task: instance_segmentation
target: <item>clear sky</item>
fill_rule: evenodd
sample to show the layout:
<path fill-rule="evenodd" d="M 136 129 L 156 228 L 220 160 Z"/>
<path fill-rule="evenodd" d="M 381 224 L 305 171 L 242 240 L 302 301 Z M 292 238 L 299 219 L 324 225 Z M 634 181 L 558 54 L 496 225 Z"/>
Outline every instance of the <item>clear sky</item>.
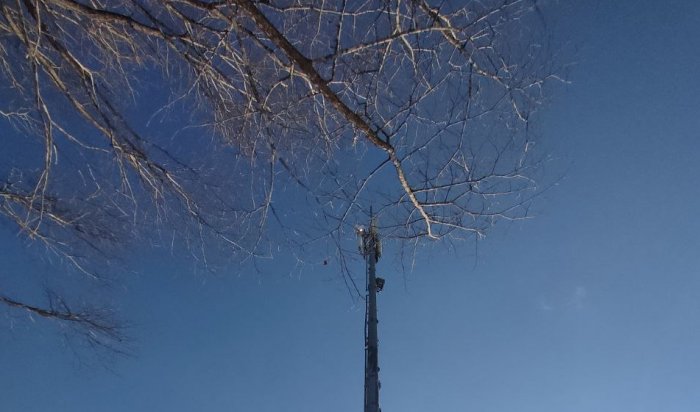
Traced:
<path fill-rule="evenodd" d="M 571 84 L 559 89 L 536 126 L 542 149 L 549 151 L 566 170 L 565 177 L 536 203 L 536 219 L 497 228 L 484 242 L 463 244 L 454 252 L 434 250 L 420 255 L 413 272 L 400 274 L 388 246 L 378 271 L 388 282 L 379 299 L 381 406 L 385 412 L 443 411 L 516 412 L 692 412 L 700 406 L 700 252 L 696 234 L 700 233 L 700 161 L 700 2 L 688 0 L 548 1 L 545 7 L 555 37 L 571 41 Z M 233 270 L 229 276 L 192 275 L 186 260 L 155 252 L 134 257 L 141 272 L 128 276 L 122 288 L 109 294 L 132 325 L 130 332 L 137 344 L 136 357 L 118 360 L 110 370 L 80 361 L 52 330 L 19 323 L 9 330 L 13 316 L 3 317 L 0 329 L 0 412 L 91 411 L 243 411 L 270 412 L 361 411 L 363 395 L 363 305 L 352 301 L 334 266 L 292 273 L 288 259 L 274 260 L 259 273 Z M 0 226 L 0 256 L 7 271 L 51 272 L 44 263 L 34 263 L 7 226 Z"/>

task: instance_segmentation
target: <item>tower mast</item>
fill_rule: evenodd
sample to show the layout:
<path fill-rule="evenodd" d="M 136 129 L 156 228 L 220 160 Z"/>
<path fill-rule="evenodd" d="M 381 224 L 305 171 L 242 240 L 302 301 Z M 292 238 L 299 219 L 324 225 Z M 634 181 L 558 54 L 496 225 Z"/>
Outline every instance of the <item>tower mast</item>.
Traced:
<path fill-rule="evenodd" d="M 366 292 L 365 337 L 365 383 L 364 412 L 380 412 L 379 403 L 379 397 L 380 381 L 379 383 L 377 316 L 377 292 L 383 288 L 384 280 L 376 276 L 376 264 L 381 254 L 381 246 L 375 220 L 370 208 L 370 222 L 369 229 L 359 229 L 358 234 L 360 242 L 360 250 L 366 261 Z"/>

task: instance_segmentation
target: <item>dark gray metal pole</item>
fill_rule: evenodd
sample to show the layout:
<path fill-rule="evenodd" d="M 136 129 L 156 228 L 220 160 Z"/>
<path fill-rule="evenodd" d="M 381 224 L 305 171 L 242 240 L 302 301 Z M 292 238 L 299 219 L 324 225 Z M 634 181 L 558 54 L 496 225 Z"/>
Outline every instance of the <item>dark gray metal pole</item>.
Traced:
<path fill-rule="evenodd" d="M 365 345 L 365 399 L 364 412 L 380 412 L 379 403 L 379 390 L 380 386 L 379 379 L 378 353 L 377 312 L 377 287 L 376 266 L 380 253 L 380 246 L 375 222 L 373 216 L 370 222 L 370 226 L 368 230 L 361 233 L 362 239 L 362 251 L 366 261 L 367 277 L 366 323 L 365 336 L 366 340 Z"/>

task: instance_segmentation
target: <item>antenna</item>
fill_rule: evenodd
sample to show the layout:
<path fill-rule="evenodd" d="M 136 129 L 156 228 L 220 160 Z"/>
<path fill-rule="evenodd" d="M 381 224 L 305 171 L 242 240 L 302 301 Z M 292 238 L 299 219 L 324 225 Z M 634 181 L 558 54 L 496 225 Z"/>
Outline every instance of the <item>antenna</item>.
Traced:
<path fill-rule="evenodd" d="M 377 315 L 377 292 L 381 291 L 385 283 L 384 279 L 376 277 L 376 265 L 381 255 L 381 244 L 376 225 L 376 220 L 370 207 L 370 224 L 368 229 L 360 226 L 356 230 L 358 236 L 359 248 L 361 253 L 365 259 L 366 267 L 366 292 L 367 290 L 365 321 L 365 377 L 364 412 L 380 412 L 379 403 L 379 390 L 381 385 L 379 381 Z"/>

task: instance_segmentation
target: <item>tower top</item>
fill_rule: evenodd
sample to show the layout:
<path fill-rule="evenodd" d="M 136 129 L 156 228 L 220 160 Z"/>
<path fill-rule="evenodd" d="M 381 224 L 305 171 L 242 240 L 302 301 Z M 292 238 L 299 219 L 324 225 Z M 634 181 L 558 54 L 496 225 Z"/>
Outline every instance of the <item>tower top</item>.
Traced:
<path fill-rule="evenodd" d="M 382 250 L 382 245 L 377 226 L 376 217 L 372 216 L 370 220 L 370 224 L 369 228 L 362 226 L 356 226 L 356 232 L 358 240 L 358 248 L 361 254 L 366 258 L 370 255 L 371 248 L 373 248 L 375 262 L 378 261 L 381 256 Z"/>

